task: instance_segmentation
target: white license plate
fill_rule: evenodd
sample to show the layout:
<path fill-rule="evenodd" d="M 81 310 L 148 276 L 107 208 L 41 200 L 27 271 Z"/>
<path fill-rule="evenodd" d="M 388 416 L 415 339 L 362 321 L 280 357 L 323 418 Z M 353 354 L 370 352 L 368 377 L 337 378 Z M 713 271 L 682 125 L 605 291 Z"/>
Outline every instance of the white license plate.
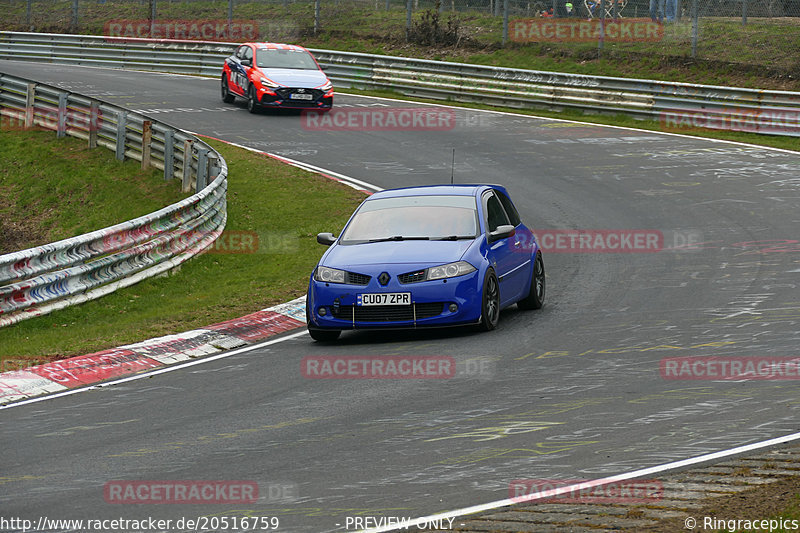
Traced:
<path fill-rule="evenodd" d="M 299 100 L 313 100 L 313 94 L 293 93 L 290 95 L 290 99 Z"/>
<path fill-rule="evenodd" d="M 362 306 L 387 305 L 411 305 L 411 293 L 369 293 L 365 294 L 359 294 L 357 297 L 357 305 Z"/>

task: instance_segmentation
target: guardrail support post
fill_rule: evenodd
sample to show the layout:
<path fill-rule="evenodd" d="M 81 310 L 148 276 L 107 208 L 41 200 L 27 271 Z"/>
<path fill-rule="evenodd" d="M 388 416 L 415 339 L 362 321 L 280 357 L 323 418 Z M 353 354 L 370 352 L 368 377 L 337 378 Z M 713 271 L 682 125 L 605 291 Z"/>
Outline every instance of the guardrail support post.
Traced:
<path fill-rule="evenodd" d="M 174 133 L 172 129 L 168 129 L 164 131 L 164 180 L 168 181 L 174 178 Z"/>
<path fill-rule="evenodd" d="M 34 115 L 35 95 L 36 83 L 28 83 L 26 93 L 25 122 L 25 128 L 28 129 L 34 125 Z"/>
<path fill-rule="evenodd" d="M 217 155 L 212 151 L 208 151 L 208 158 L 209 161 L 208 166 L 209 169 L 208 174 L 208 183 L 212 183 L 218 174 L 220 169 Z"/>
<path fill-rule="evenodd" d="M 208 170 L 209 164 L 208 149 L 199 149 L 198 154 L 197 175 L 195 191 L 199 192 L 206 187 L 208 180 Z"/>
<path fill-rule="evenodd" d="M 141 167 L 144 171 L 149 168 L 151 164 L 151 151 L 152 129 L 152 122 L 148 120 L 144 120 L 142 124 L 142 154 Z"/>
<path fill-rule="evenodd" d="M 97 146 L 98 131 L 100 127 L 99 108 L 97 102 L 92 102 L 90 105 L 90 111 L 88 131 L 89 138 L 88 139 L 88 144 L 89 148 L 96 148 Z"/>
<path fill-rule="evenodd" d="M 188 192 L 191 190 L 192 170 L 192 162 L 193 140 L 187 140 L 184 142 L 183 153 L 183 159 L 182 192 Z"/>
<path fill-rule="evenodd" d="M 57 125 L 56 130 L 58 139 L 66 136 L 67 102 L 68 97 L 67 93 L 59 93 L 58 103 L 57 120 Z"/>
<path fill-rule="evenodd" d="M 124 161 L 125 157 L 126 132 L 127 126 L 127 113 L 120 111 L 117 114 L 117 121 L 116 144 L 115 148 L 116 154 L 116 159 L 120 161 Z"/>

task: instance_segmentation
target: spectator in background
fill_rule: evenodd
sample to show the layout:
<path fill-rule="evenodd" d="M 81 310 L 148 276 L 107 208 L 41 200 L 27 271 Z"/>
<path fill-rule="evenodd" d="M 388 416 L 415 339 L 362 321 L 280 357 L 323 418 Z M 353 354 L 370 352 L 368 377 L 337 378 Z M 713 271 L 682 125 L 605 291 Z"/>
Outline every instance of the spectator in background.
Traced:
<path fill-rule="evenodd" d="M 665 7 L 665 0 L 650 0 L 650 17 L 653 22 L 663 23 Z"/>
<path fill-rule="evenodd" d="M 675 21 L 677 16 L 678 4 L 678 0 L 666 0 L 666 4 L 664 12 L 664 16 L 667 22 L 671 22 Z"/>

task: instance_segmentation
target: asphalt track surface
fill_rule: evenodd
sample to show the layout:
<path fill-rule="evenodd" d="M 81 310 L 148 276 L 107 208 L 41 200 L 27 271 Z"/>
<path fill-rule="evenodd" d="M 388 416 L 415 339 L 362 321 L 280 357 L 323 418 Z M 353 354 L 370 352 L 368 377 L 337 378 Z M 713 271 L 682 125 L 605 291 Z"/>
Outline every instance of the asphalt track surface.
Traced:
<path fill-rule="evenodd" d="M 511 479 L 594 479 L 796 432 L 800 426 L 800 400 L 796 381 L 667 380 L 658 371 L 662 358 L 684 356 L 797 356 L 800 343 L 800 244 L 800 154 L 661 134 L 457 109 L 457 127 L 446 131 L 320 132 L 303 129 L 299 115 L 249 114 L 242 105 L 222 105 L 216 80 L 63 66 L 0 62 L 0 71 L 36 79 L 145 112 L 173 125 L 316 165 L 385 187 L 449 182 L 452 148 L 456 149 L 455 178 L 461 182 L 492 182 L 506 184 L 527 225 L 539 229 L 643 229 L 663 232 L 665 250 L 655 253 L 547 253 L 547 303 L 543 311 L 504 310 L 498 330 L 480 335 L 462 329 L 414 333 L 345 333 L 337 344 L 316 344 L 306 335 L 194 367 L 120 385 L 4 410 L 0 416 L 0 505 L 4 516 L 92 519 L 120 517 L 279 516 L 282 531 L 331 531 L 343 528 L 347 516 L 420 516 L 508 497 Z M 111 480 L 175 480 L 252 480 L 260 484 L 262 500 L 250 505 L 112 505 L 104 502 L 103 485 Z M 312 355 L 452 355 L 461 370 L 456 378 L 443 380 L 310 380 L 301 375 L 301 358 Z M 410 107 L 418 105 L 338 94 L 337 109 Z M 486 363 L 481 373 L 469 374 L 467 361 Z M 702 244 L 690 249 L 670 249 L 690 238 Z M 281 494 L 267 487 L 292 487 Z"/>

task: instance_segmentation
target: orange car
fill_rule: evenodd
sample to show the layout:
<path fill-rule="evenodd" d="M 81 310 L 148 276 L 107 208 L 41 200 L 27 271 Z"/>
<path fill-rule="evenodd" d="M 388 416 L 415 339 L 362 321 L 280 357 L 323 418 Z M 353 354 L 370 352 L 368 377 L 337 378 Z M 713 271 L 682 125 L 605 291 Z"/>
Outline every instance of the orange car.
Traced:
<path fill-rule="evenodd" d="M 310 52 L 301 46 L 275 43 L 244 43 L 238 47 L 233 55 L 225 59 L 221 81 L 221 93 L 224 103 L 234 103 L 236 96 L 246 98 L 249 112 L 256 113 L 261 107 L 328 110 L 332 108 L 334 91 L 332 84 Z"/>

